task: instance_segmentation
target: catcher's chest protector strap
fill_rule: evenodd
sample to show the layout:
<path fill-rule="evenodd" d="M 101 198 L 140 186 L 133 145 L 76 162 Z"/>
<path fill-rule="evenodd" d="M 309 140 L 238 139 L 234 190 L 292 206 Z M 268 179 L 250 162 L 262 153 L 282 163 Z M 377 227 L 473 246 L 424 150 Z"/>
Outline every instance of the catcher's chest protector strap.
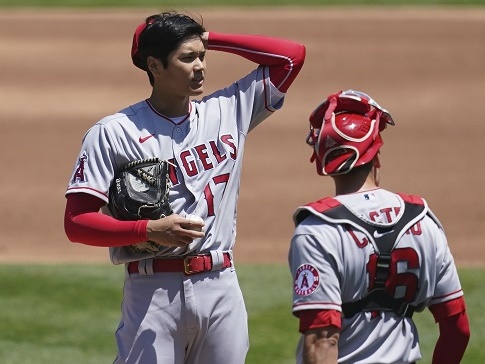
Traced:
<path fill-rule="evenodd" d="M 427 211 L 426 206 L 422 200 L 409 202 L 409 200 L 405 201 L 405 206 L 403 214 L 399 220 L 393 225 L 386 227 L 379 227 L 370 224 L 360 219 L 338 201 L 332 198 L 326 198 L 310 205 L 323 219 L 336 224 L 348 224 L 364 233 L 377 249 L 376 253 L 378 256 L 373 290 L 367 296 L 360 300 L 342 304 L 342 310 L 345 317 L 351 317 L 357 313 L 363 311 L 392 311 L 401 316 L 411 317 L 416 308 L 404 302 L 403 299 L 396 299 L 385 289 L 385 284 L 388 277 L 391 260 L 391 252 L 400 237 L 411 227 L 417 222 L 423 218 Z M 295 221 L 300 222 L 312 212 L 308 210 L 302 210 L 295 217 Z"/>

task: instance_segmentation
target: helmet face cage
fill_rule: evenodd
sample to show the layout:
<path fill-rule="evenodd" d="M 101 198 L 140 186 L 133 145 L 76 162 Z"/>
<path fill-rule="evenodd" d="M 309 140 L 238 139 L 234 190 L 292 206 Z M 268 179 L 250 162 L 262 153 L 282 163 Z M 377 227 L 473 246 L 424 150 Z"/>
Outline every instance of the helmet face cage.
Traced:
<path fill-rule="evenodd" d="M 382 107 L 371 97 L 367 94 L 363 92 L 354 90 L 345 90 L 347 91 L 342 91 L 339 95 L 340 98 L 346 98 L 355 100 L 358 102 L 365 103 L 374 109 L 380 112 L 382 118 L 384 122 L 384 127 L 380 131 L 384 129 L 386 124 L 395 125 L 395 123 L 390 114 L 386 109 Z"/>
<path fill-rule="evenodd" d="M 379 148 L 383 143 L 379 133 L 388 125 L 394 125 L 394 121 L 387 110 L 382 107 L 368 95 L 362 92 L 353 90 L 348 90 L 331 95 L 313 111 L 310 117 L 310 131 L 306 140 L 309 145 L 313 147 L 314 151 L 310 161 L 316 163 L 317 171 L 319 175 L 331 175 L 347 173 L 355 167 L 370 162 L 378 152 Z"/>

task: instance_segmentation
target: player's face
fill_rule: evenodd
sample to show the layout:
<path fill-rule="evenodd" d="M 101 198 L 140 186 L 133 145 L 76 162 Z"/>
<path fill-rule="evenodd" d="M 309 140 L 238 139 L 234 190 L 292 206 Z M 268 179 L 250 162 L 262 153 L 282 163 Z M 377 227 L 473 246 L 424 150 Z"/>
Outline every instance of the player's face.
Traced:
<path fill-rule="evenodd" d="M 162 87 L 167 91 L 171 93 L 175 96 L 195 96 L 203 93 L 203 86 L 205 74 L 206 63 L 205 58 L 206 50 L 201 40 L 197 37 L 191 38 L 182 43 L 179 47 L 170 54 L 168 58 L 168 67 L 163 71 L 161 83 Z"/>

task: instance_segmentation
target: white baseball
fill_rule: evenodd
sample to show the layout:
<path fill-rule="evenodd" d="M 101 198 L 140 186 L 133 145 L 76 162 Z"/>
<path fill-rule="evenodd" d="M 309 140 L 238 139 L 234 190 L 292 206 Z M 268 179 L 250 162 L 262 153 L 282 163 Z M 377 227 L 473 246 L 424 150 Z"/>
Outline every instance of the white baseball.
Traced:
<path fill-rule="evenodd" d="M 196 215 L 190 214 L 189 213 L 186 217 L 187 220 L 195 221 L 204 223 L 204 221 L 201 217 Z M 203 228 L 194 228 L 194 230 L 201 231 L 203 231 Z"/>

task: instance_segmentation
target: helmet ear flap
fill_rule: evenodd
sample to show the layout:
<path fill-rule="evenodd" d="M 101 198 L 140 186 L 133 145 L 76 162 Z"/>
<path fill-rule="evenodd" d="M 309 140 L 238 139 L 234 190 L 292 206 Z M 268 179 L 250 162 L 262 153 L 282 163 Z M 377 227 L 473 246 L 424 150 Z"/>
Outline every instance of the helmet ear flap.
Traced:
<path fill-rule="evenodd" d="M 326 102 L 323 102 L 312 112 L 309 118 L 310 123 L 311 127 L 318 129 L 322 126 L 326 108 Z"/>
<path fill-rule="evenodd" d="M 313 128 L 320 129 L 324 123 L 324 120 L 329 120 L 331 117 L 331 115 L 337 107 L 338 103 L 338 96 L 342 91 L 328 96 L 326 100 L 319 105 L 317 107 L 311 114 L 309 118 L 310 123 Z"/>

